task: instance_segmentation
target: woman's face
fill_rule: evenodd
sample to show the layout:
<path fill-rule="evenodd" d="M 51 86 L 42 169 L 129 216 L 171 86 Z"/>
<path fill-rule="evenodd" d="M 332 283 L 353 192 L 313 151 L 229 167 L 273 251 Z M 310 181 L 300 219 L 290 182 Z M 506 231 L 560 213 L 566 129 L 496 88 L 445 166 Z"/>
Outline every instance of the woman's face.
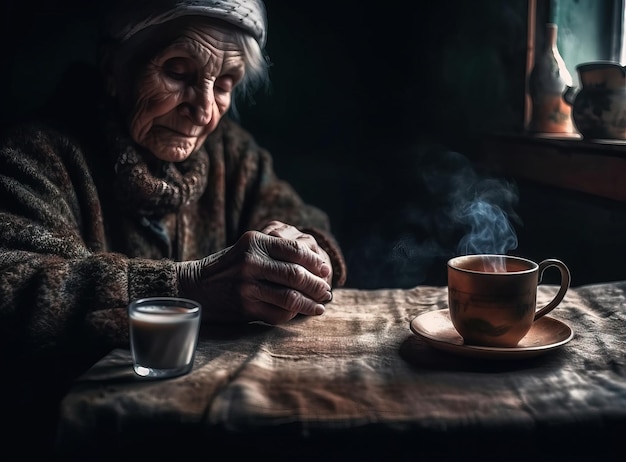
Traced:
<path fill-rule="evenodd" d="M 221 118 L 230 106 L 233 89 L 242 79 L 245 72 L 243 54 L 225 28 L 203 22 L 185 21 L 179 31 L 177 37 L 150 59 L 145 66 L 140 68 L 126 98 L 123 91 L 118 94 L 129 125 L 130 133 L 135 142 L 151 151 L 158 159 L 175 162 L 183 161 L 202 145 L 206 138 L 216 127 Z"/>

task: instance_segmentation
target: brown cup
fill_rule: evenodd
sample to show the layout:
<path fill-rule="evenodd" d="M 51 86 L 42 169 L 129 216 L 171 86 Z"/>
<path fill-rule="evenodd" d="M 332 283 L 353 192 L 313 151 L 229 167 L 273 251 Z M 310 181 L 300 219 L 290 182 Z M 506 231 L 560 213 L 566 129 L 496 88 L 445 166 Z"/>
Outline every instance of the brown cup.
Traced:
<path fill-rule="evenodd" d="M 518 343 L 529 331 L 535 321 L 553 310 L 563 299 L 569 287 L 571 278 L 568 267 L 560 260 L 546 259 L 538 263 L 516 256 L 485 254 L 478 254 L 455 257 L 447 262 L 449 312 L 452 323 L 466 344 L 494 347 L 515 347 Z M 550 267 L 555 267 L 560 271 L 561 277 L 560 289 L 550 302 L 538 308 L 536 302 L 538 285 L 545 270 Z"/>

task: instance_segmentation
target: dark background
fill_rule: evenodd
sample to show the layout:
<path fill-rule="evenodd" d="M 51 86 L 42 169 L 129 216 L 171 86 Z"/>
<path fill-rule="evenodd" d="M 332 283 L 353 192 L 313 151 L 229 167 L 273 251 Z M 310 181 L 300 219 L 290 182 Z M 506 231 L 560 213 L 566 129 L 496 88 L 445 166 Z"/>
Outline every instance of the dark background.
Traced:
<path fill-rule="evenodd" d="M 597 244 L 597 236 L 608 233 L 622 233 L 624 220 L 615 228 L 615 209 L 622 206 L 504 178 L 491 177 L 475 168 L 472 161 L 486 135 L 505 132 L 520 133 L 523 129 L 527 26 L 527 0 L 441 1 L 401 1 L 370 4 L 354 0 L 323 2 L 267 0 L 269 31 L 267 51 L 272 62 L 270 90 L 249 105 L 239 104 L 242 122 L 274 156 L 277 174 L 293 183 L 305 199 L 328 212 L 335 233 L 344 250 L 349 266 L 348 286 L 365 288 L 410 287 L 419 284 L 445 284 L 445 260 L 468 249 L 458 247 L 478 217 L 456 216 L 478 201 L 488 209 L 482 230 L 501 232 L 496 242 L 476 250 L 512 253 L 538 260 L 551 257 L 563 259 L 572 269 L 573 285 L 622 277 L 620 268 L 597 267 L 589 256 L 607 250 Z M 63 70 L 72 60 L 92 60 L 95 35 L 94 9 L 89 2 L 9 1 L 3 4 L 4 71 L 2 77 L 1 122 L 6 123 L 41 102 Z M 517 243 L 505 249 L 506 223 L 512 226 Z"/>

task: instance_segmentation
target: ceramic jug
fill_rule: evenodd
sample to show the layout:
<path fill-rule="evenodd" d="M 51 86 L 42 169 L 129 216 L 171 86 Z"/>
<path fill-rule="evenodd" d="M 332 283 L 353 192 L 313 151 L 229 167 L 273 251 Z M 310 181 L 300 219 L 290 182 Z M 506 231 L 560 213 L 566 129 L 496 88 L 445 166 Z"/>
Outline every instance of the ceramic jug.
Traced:
<path fill-rule="evenodd" d="M 535 59 L 535 64 L 530 75 L 528 84 L 532 105 L 532 113 L 528 131 L 536 133 L 574 133 L 574 128 L 572 123 L 571 106 L 563 100 L 563 93 L 567 87 L 572 87 L 572 78 L 560 53 L 557 46 L 558 25 L 549 22 L 545 27 L 545 39 L 543 48 L 539 50 Z"/>
<path fill-rule="evenodd" d="M 580 87 L 576 88 L 569 86 L 565 89 L 563 96 L 565 101 L 572 106 L 572 117 L 575 126 L 584 139 L 603 139 L 626 140 L 626 68 L 617 62 L 605 61 L 598 61 L 579 64 L 576 68 L 579 77 Z"/>

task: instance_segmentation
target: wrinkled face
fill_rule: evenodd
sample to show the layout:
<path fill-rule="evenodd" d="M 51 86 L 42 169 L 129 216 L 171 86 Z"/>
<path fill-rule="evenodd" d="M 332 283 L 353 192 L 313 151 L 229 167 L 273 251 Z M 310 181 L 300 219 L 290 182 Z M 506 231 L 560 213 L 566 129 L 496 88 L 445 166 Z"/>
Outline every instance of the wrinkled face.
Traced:
<path fill-rule="evenodd" d="M 122 104 L 129 126 L 130 133 L 135 142 L 151 151 L 158 159 L 175 162 L 183 161 L 202 145 L 206 138 L 216 127 L 221 118 L 230 106 L 233 89 L 244 77 L 244 61 L 242 51 L 238 48 L 227 29 L 202 22 L 187 21 L 183 23 L 176 38 L 149 59 L 145 67 L 140 68 L 129 96 Z"/>

